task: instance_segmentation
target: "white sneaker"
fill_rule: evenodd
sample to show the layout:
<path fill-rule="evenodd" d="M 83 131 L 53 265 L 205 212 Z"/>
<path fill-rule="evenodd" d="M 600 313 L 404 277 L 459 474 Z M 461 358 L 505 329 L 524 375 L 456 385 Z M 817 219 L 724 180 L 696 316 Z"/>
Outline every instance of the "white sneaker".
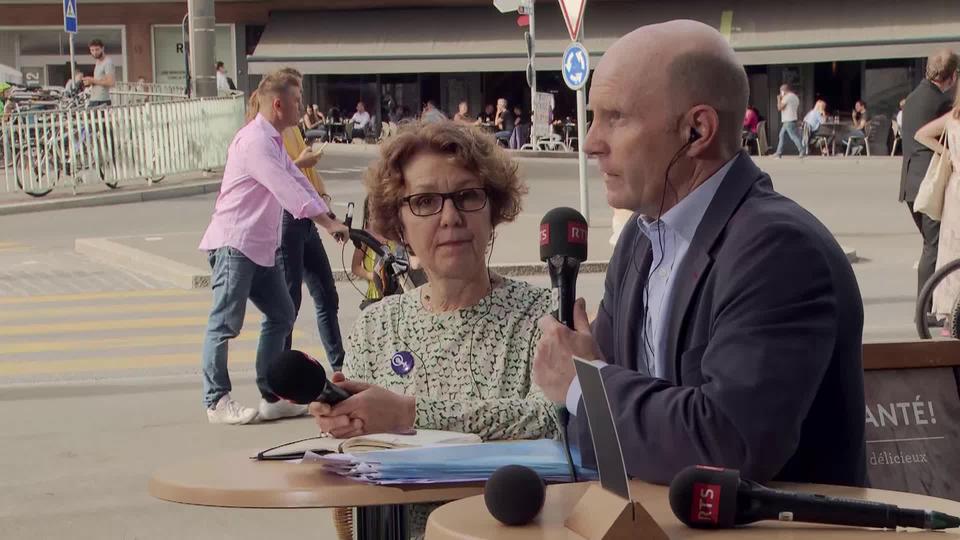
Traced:
<path fill-rule="evenodd" d="M 258 411 L 253 408 L 245 407 L 233 400 L 229 394 L 225 394 L 218 402 L 214 409 L 207 409 L 208 419 L 211 424 L 228 424 L 232 425 L 245 424 L 249 423 L 257 417 Z"/>
<path fill-rule="evenodd" d="M 309 406 L 296 404 L 282 399 L 271 404 L 262 398 L 259 405 L 259 419 L 263 421 L 277 420 L 283 418 L 298 417 L 307 414 Z"/>

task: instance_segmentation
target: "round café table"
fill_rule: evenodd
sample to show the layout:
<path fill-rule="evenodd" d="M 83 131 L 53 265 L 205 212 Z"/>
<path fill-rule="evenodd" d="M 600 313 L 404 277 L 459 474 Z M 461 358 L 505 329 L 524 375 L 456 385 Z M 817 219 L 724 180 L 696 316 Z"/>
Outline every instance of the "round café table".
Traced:
<path fill-rule="evenodd" d="M 249 458 L 258 452 L 250 450 L 203 457 L 160 469 L 150 477 L 148 491 L 153 496 L 167 501 L 206 506 L 253 508 L 312 508 L 357 507 L 357 534 L 359 539 L 407 539 L 405 505 L 430 502 L 445 502 L 482 493 L 482 484 L 461 485 L 377 486 L 348 479 L 327 472 L 318 464 L 302 464 L 278 461 L 256 461 Z"/>
<path fill-rule="evenodd" d="M 564 527 L 565 520 L 589 485 L 589 483 L 549 485 L 543 511 L 535 521 L 523 527 L 508 527 L 497 522 L 488 512 L 482 496 L 474 496 L 449 503 L 433 511 L 429 517 L 426 532 L 426 540 L 458 540 L 479 539 L 502 540 L 575 540 L 584 540 L 579 535 Z M 631 493 L 634 499 L 640 502 L 671 540 L 686 539 L 721 540 L 745 538 L 787 540 L 810 539 L 875 540 L 896 532 L 847 527 L 765 521 L 734 529 L 718 530 L 690 529 L 676 519 L 669 505 L 667 487 L 631 480 Z M 942 511 L 954 515 L 960 515 L 960 502 L 913 494 L 874 489 L 808 484 L 773 484 L 778 488 L 889 503 L 904 507 Z M 937 532 L 909 529 L 909 538 L 960 539 L 960 529 Z"/>

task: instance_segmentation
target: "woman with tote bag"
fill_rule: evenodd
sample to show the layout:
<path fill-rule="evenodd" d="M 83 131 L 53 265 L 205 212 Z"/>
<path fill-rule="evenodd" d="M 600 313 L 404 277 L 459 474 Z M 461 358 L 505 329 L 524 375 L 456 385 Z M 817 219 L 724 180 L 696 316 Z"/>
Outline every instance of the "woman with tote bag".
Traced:
<path fill-rule="evenodd" d="M 936 152 L 921 186 L 920 192 L 924 197 L 919 196 L 914 207 L 923 206 L 919 210 L 941 221 L 940 236 L 938 247 L 937 269 L 960 257 L 960 97 L 952 110 L 916 131 L 915 140 Z M 933 312 L 943 318 L 951 313 L 960 293 L 960 274 L 952 273 L 937 286 L 933 296 Z"/>

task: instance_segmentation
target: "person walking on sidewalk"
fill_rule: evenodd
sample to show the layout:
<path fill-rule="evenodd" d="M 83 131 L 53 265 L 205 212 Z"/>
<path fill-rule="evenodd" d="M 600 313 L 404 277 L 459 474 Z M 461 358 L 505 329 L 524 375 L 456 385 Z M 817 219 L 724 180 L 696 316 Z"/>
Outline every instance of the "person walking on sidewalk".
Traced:
<path fill-rule="evenodd" d="M 94 39 L 89 42 L 89 53 L 96 60 L 93 76 L 86 76 L 82 79 L 85 87 L 91 87 L 88 105 L 91 108 L 112 105 L 112 99 L 109 90 L 116 85 L 115 68 L 112 58 L 106 55 L 104 43 L 99 39 Z"/>
<path fill-rule="evenodd" d="M 783 153 L 785 141 L 788 136 L 797 148 L 800 156 L 803 157 L 806 153 L 802 140 L 798 125 L 798 114 L 800 103 L 798 96 L 792 91 L 789 84 L 784 84 L 780 87 L 780 91 L 777 101 L 777 107 L 781 114 L 781 126 L 778 144 L 775 154 L 777 158 L 781 157 Z"/>
<path fill-rule="evenodd" d="M 920 128 L 949 112 L 952 106 L 951 92 L 957 81 L 958 56 L 952 50 L 941 50 L 928 58 L 925 78 L 907 97 L 903 106 L 901 132 L 903 151 L 899 200 L 905 202 L 917 229 L 922 236 L 923 244 L 918 266 L 917 294 L 933 274 L 937 264 L 941 222 L 914 210 L 914 203 L 934 152 L 914 138 Z M 927 324 L 939 324 L 934 316 Z"/>
<path fill-rule="evenodd" d="M 295 319 L 298 315 L 302 300 L 302 286 L 305 281 L 314 303 L 318 332 L 331 367 L 336 373 L 341 370 L 345 353 L 338 318 L 339 298 L 329 260 L 314 223 L 310 218 L 297 218 L 285 210 L 283 214 L 281 236 L 280 256 L 289 293 L 294 306 Z M 283 131 L 283 144 L 288 156 L 301 171 L 320 197 L 330 206 L 331 200 L 320 177 L 314 169 L 322 154 L 308 148 L 297 126 L 292 126 Z M 302 74 L 293 68 L 284 68 L 280 73 L 293 76 L 302 83 Z M 285 343 L 285 349 L 292 349 L 292 331 Z"/>
<path fill-rule="evenodd" d="M 264 78 L 258 88 L 259 114 L 239 131 L 230 145 L 221 188 L 212 218 L 199 247 L 207 252 L 212 271 L 211 282 L 214 297 L 203 346 L 202 361 L 204 402 L 210 422 L 216 424 L 246 424 L 257 418 L 268 420 L 303 415 L 307 408 L 282 401 L 271 391 L 266 380 L 267 369 L 283 349 L 294 323 L 294 309 L 281 268 L 276 265 L 282 210 L 288 210 L 295 218 L 310 218 L 340 240 L 349 230 L 329 216 L 329 208 L 283 150 L 281 132 L 296 125 L 300 117 L 301 97 L 300 82 L 296 77 L 275 73 Z M 248 298 L 264 315 L 256 357 L 256 382 L 262 398 L 258 409 L 244 407 L 230 397 L 231 385 L 227 368 L 228 341 L 240 334 Z"/>

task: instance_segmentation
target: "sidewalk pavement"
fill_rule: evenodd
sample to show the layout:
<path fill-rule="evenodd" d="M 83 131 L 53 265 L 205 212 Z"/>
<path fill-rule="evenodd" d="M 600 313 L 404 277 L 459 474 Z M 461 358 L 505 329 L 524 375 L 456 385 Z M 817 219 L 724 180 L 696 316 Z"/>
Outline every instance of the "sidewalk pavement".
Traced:
<path fill-rule="evenodd" d="M 80 238 L 75 241 L 75 251 L 105 264 L 167 282 L 179 288 L 192 289 L 209 287 L 211 271 L 205 254 L 197 249 L 204 231 L 197 232 L 100 238 Z M 491 259 L 491 269 L 504 276 L 540 275 L 545 272 L 545 264 L 537 260 L 538 246 L 529 231 L 535 231 L 537 226 L 529 216 L 520 216 L 515 223 L 502 226 Z M 581 273 L 605 272 L 613 249 L 607 240 L 610 235 L 610 227 L 592 227 L 589 234 L 591 260 L 581 265 Z M 354 248 L 351 243 L 341 247 L 321 231 L 324 246 L 336 281 L 358 280 L 348 274 Z M 506 238 L 524 238 L 509 243 Z"/>
<path fill-rule="evenodd" d="M 45 197 L 33 197 L 19 191 L 0 191 L 0 215 L 7 215 L 72 208 L 91 207 L 183 197 L 215 192 L 219 189 L 221 170 L 209 173 L 195 172 L 167 176 L 160 182 L 149 184 L 144 179 L 135 179 L 124 182 L 116 189 L 111 189 L 99 182 L 78 185 L 75 190 L 62 183 Z M 331 144 L 324 149 L 325 154 L 332 156 L 361 156 L 374 159 L 377 155 L 380 146 L 373 144 Z M 576 152 L 554 152 L 510 151 L 515 158 L 546 158 L 577 159 Z M 0 170 L 0 188 L 7 185 L 6 171 Z"/>
<path fill-rule="evenodd" d="M 77 186 L 76 195 L 69 186 L 59 186 L 45 197 L 34 197 L 18 191 L 12 192 L 0 192 L 0 215 L 7 215 L 74 208 L 102 206 L 191 196 L 214 192 L 219 189 L 221 177 L 219 172 L 208 173 L 194 172 L 165 177 L 162 181 L 151 185 L 144 180 L 133 180 L 123 183 L 116 189 L 110 189 L 104 183 L 81 184 Z M 5 185 L 5 180 L 0 172 L 0 186 Z"/>

